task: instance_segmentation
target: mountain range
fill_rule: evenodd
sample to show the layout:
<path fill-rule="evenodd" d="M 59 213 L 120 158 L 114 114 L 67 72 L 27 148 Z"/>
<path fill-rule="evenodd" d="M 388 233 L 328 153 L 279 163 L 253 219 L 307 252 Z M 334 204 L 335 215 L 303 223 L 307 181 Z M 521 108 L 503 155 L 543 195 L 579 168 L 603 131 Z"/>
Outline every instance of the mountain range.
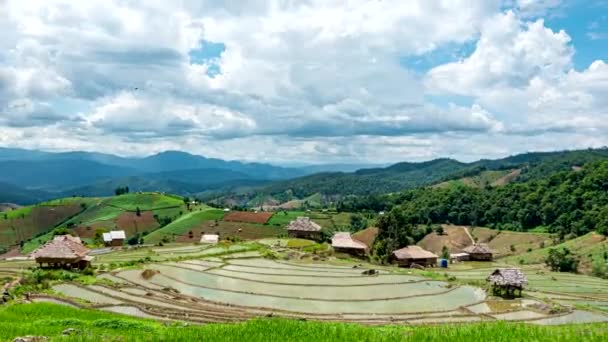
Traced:
<path fill-rule="evenodd" d="M 474 176 L 490 170 L 517 170 L 517 176 L 508 181 L 523 181 L 540 178 L 594 161 L 608 159 L 608 148 L 552 152 L 531 152 L 494 160 L 481 160 L 469 163 L 464 163 L 453 159 L 443 158 L 422 162 L 402 162 L 384 167 L 367 168 L 363 165 L 324 165 L 284 167 L 261 163 L 248 163 L 210 158 L 177 151 L 168 151 L 141 158 L 126 158 L 108 154 L 85 152 L 54 153 L 19 149 L 0 148 L 0 202 L 28 204 L 47 199 L 77 195 L 86 196 L 107 196 L 112 194 L 117 187 L 129 186 L 132 191 L 157 191 L 200 196 L 206 199 L 227 199 L 229 203 L 248 204 L 254 197 L 260 204 L 264 197 L 271 197 L 273 202 L 284 202 L 296 199 L 303 199 L 316 194 L 333 198 L 354 195 L 358 196 L 382 194 Z"/>
<path fill-rule="evenodd" d="M 347 164 L 302 166 L 298 167 L 283 167 L 261 163 L 250 163 L 209 158 L 178 151 L 168 151 L 141 158 L 129 158 L 100 153 L 79 151 L 57 153 L 11 148 L 0 148 L 0 201 L 28 204 L 47 199 L 71 195 L 104 196 L 112 194 L 115 188 L 121 186 L 128 186 L 134 191 L 162 191 L 188 195 L 201 193 L 207 191 L 224 191 L 238 188 L 263 185 L 273 181 L 296 178 L 320 171 L 352 170 L 358 166 Z"/>

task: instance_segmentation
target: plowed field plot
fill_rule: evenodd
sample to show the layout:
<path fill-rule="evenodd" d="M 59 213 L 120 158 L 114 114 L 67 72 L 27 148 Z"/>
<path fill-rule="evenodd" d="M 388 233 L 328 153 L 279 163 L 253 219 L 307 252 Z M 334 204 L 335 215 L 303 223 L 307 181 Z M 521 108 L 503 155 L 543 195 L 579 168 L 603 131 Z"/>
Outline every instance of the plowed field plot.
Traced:
<path fill-rule="evenodd" d="M 234 211 L 230 212 L 224 216 L 224 221 L 241 222 L 254 223 L 263 224 L 267 223 L 270 218 L 272 217 L 273 213 L 271 212 L 244 212 Z"/>

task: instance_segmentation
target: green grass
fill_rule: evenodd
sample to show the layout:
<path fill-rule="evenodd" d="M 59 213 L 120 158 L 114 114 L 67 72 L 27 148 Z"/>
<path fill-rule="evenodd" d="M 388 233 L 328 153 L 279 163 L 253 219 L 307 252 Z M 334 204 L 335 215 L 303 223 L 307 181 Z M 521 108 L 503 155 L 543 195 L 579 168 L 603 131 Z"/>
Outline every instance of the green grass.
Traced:
<path fill-rule="evenodd" d="M 224 214 L 223 210 L 219 209 L 206 209 L 208 210 L 190 212 L 180 217 L 168 225 L 149 234 L 145 238 L 145 243 L 155 243 L 161 241 L 164 236 L 173 235 L 181 235 L 188 232 L 192 228 L 201 224 L 206 221 L 219 220 L 223 218 Z"/>
<path fill-rule="evenodd" d="M 172 207 L 182 206 L 184 204 L 182 200 L 173 196 L 164 195 L 157 193 L 130 193 L 110 198 L 107 202 L 108 205 L 115 206 L 130 211 L 134 211 L 138 208 L 143 211 Z"/>
<path fill-rule="evenodd" d="M 580 268 L 584 271 L 588 270 L 592 260 L 603 257 L 604 252 L 608 251 L 608 239 L 602 235 L 592 232 L 585 235 L 554 246 L 546 245 L 548 246 L 542 249 L 538 248 L 532 250 L 531 252 L 521 253 L 505 259 L 506 262 L 514 263 L 515 264 L 523 262 L 523 264 L 543 264 L 551 248 L 561 248 L 566 247 L 572 252 L 580 258 L 581 262 Z"/>
<path fill-rule="evenodd" d="M 45 336 L 52 340 L 71 341 L 99 341 L 103 340 L 138 341 L 334 341 L 509 341 L 605 341 L 608 337 L 608 327 L 604 324 L 591 324 L 545 327 L 499 322 L 488 323 L 413 327 L 405 326 L 371 327 L 352 324 L 332 323 L 279 319 L 257 319 L 243 323 L 229 324 L 185 325 L 177 323 L 167 324 L 110 313 L 91 310 L 77 309 L 44 303 L 12 305 L 0 309 L 0 340 L 9 341 L 18 336 L 32 335 Z M 62 331 L 68 328 L 80 330 L 80 335 L 62 336 Z"/>
<path fill-rule="evenodd" d="M 291 239 L 287 241 L 287 247 L 292 248 L 300 248 L 307 247 L 317 244 L 313 241 L 304 239 Z"/>
<path fill-rule="evenodd" d="M 3 212 L 1 216 L 0 214 L 0 219 L 11 219 L 15 219 L 20 218 L 26 216 L 30 214 L 34 206 L 26 206 L 28 207 L 23 207 L 13 210 L 5 212 Z"/>

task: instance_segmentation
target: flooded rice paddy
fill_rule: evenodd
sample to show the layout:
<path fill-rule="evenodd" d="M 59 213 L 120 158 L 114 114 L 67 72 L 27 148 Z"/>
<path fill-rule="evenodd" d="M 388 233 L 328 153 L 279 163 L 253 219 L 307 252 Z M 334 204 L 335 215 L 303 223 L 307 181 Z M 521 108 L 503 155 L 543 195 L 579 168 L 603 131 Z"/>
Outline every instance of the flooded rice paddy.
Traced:
<path fill-rule="evenodd" d="M 256 258 L 256 254 L 245 251 L 230 254 L 235 258 L 201 256 L 196 260 L 172 261 L 149 263 L 138 269 L 128 269 L 98 276 L 112 282 L 113 286 L 63 284 L 54 286 L 54 290 L 62 295 L 83 300 L 106 310 L 139 317 L 165 319 L 190 319 L 203 322 L 232 321 L 270 314 L 293 318 L 306 318 L 380 324 L 400 323 L 423 324 L 455 323 L 494 320 L 521 321 L 544 325 L 608 321 L 608 316 L 598 311 L 593 312 L 574 309 L 576 304 L 583 304 L 602 309 L 608 301 L 602 298 L 603 280 L 587 277 L 577 284 L 574 277 L 564 277 L 564 287 L 575 285 L 595 293 L 596 297 L 584 297 L 585 292 L 572 291 L 553 295 L 542 290 L 530 291 L 530 298 L 508 301 L 488 299 L 484 290 L 470 286 L 459 286 L 442 281 L 427 279 L 407 271 L 382 267 L 379 275 L 369 276 L 361 273 L 367 269 L 364 264 L 325 264 L 318 262 L 280 261 Z M 536 308 L 542 307 L 543 301 L 571 305 L 571 312 L 551 315 Z M 173 248 L 170 253 L 206 252 L 212 255 L 219 250 L 227 251 L 226 247 L 207 247 L 202 250 L 198 246 L 182 249 Z M 485 271 L 476 270 L 448 271 L 463 279 L 479 279 Z M 544 286 L 549 276 L 532 273 L 531 277 L 538 288 Z M 149 278 L 141 277 L 145 269 L 155 270 Z"/>

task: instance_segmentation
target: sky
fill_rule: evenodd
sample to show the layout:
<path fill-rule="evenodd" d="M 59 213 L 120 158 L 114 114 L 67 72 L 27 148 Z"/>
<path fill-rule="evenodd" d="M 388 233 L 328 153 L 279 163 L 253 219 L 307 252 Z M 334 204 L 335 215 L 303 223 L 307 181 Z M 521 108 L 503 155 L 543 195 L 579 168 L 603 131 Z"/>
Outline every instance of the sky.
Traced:
<path fill-rule="evenodd" d="M 221 159 L 283 163 L 387 163 L 448 157 L 468 161 L 527 152 L 608 146 L 608 1 L 558 0 L 407 0 L 367 0 L 137 1 L 126 0 L 46 1 L 0 0 L 0 146 L 57 151 L 95 151 L 127 156 L 143 156 L 167 150 L 179 150 Z"/>

